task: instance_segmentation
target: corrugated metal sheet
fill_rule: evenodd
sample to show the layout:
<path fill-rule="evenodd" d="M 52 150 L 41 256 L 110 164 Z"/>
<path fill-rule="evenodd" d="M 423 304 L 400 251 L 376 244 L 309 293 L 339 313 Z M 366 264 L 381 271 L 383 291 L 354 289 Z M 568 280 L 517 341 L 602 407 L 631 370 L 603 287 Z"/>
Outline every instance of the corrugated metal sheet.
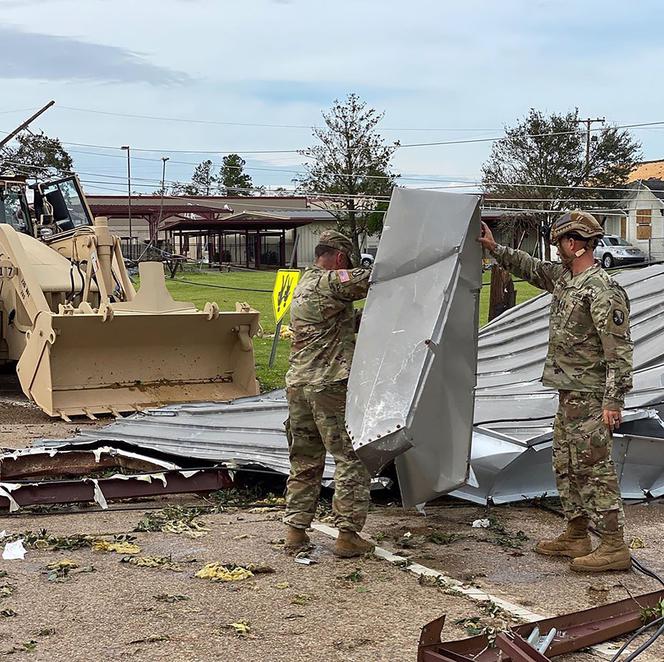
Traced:
<path fill-rule="evenodd" d="M 551 444 L 553 420 L 557 406 L 557 392 L 546 388 L 539 382 L 547 349 L 550 295 L 544 294 L 512 309 L 481 329 L 478 348 L 478 375 L 475 406 L 475 424 L 471 465 L 479 487 L 466 486 L 451 494 L 483 503 L 490 499 L 496 502 L 512 501 L 545 493 L 557 495 L 551 464 Z M 624 498 L 642 498 L 645 492 L 654 495 L 664 492 L 664 427 L 655 412 L 664 413 L 664 265 L 654 265 L 646 268 L 621 272 L 614 277 L 627 291 L 631 304 L 631 331 L 634 344 L 634 388 L 626 397 L 626 407 L 632 409 L 653 408 L 650 417 L 634 412 L 626 416 L 634 421 L 623 424 L 620 435 L 615 435 L 614 457 L 621 482 L 621 490 Z"/>
<path fill-rule="evenodd" d="M 347 427 L 355 449 L 361 459 L 374 472 L 395 458 L 403 502 L 409 506 L 429 500 L 464 483 L 467 478 L 473 416 L 473 388 L 475 384 L 478 297 L 481 281 L 481 249 L 476 239 L 480 230 L 479 197 L 421 190 L 395 189 L 392 195 L 371 279 L 371 287 L 364 310 L 349 382 L 346 416 Z"/>
<path fill-rule="evenodd" d="M 540 380 L 547 348 L 550 296 L 546 293 L 508 311 L 480 330 L 478 350 L 478 372 L 475 409 L 475 424 L 491 428 L 500 427 L 503 433 L 510 434 L 510 425 L 514 428 L 550 426 L 557 407 L 557 393 L 543 386 Z M 634 344 L 634 388 L 626 397 L 626 408 L 651 407 L 664 404 L 664 264 L 621 272 L 614 277 L 627 291 L 631 304 L 631 331 Z M 521 432 L 515 431 L 514 437 L 523 438 Z"/>
<path fill-rule="evenodd" d="M 552 466 L 551 432 L 545 438 L 527 443 L 478 426 L 474 429 L 471 462 L 475 483 L 466 485 L 454 491 L 451 495 L 481 504 L 492 502 L 497 504 L 510 502 L 544 495 L 555 496 L 557 492 Z M 626 418 L 634 421 L 629 427 L 642 434 L 614 434 L 613 457 L 620 482 L 622 496 L 626 499 L 639 499 L 647 495 L 658 496 L 664 492 L 664 426 L 658 417 L 652 418 L 653 413 L 641 410 L 626 412 Z M 659 437 L 646 436 L 654 430 L 648 426 L 651 422 L 656 426 Z"/>
<path fill-rule="evenodd" d="M 136 414 L 101 429 L 83 431 L 66 446 L 95 442 L 111 445 L 121 442 L 139 449 L 144 453 L 152 451 L 172 457 L 215 462 L 233 463 L 239 466 L 259 465 L 287 475 L 289 471 L 288 448 L 283 424 L 289 415 L 284 391 L 277 391 L 263 395 L 239 399 L 229 403 L 204 403 L 169 406 Z M 334 463 L 328 455 L 323 479 L 333 479 Z M 63 442 L 43 439 L 39 444 L 60 446 Z"/>

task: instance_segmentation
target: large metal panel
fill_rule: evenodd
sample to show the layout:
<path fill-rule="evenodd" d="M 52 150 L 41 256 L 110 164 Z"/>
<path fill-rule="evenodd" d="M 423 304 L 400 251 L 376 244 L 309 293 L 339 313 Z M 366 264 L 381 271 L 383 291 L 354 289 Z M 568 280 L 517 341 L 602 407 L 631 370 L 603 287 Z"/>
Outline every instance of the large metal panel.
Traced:
<path fill-rule="evenodd" d="M 365 308 L 349 382 L 346 421 L 353 445 L 363 462 L 374 472 L 395 458 L 404 505 L 413 505 L 450 491 L 464 482 L 468 474 L 476 364 L 478 299 L 481 282 L 481 249 L 476 239 L 479 234 L 479 198 L 475 196 L 396 188 L 390 202 L 372 276 L 372 284 Z"/>

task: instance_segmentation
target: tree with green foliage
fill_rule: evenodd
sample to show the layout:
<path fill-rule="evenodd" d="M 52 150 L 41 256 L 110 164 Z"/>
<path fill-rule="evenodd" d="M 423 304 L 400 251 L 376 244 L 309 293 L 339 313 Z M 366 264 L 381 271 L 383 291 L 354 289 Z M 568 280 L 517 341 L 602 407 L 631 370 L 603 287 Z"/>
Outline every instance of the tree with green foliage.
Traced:
<path fill-rule="evenodd" d="M 167 185 L 165 195 L 193 197 L 203 195 L 197 185 L 192 182 L 185 182 L 175 181 L 171 184 L 169 192 Z M 155 191 L 155 195 L 161 195 L 161 187 Z"/>
<path fill-rule="evenodd" d="M 195 167 L 190 182 L 173 182 L 170 188 L 170 194 L 177 196 L 210 196 L 218 181 L 218 177 L 214 173 L 212 160 L 209 159 L 202 162 Z M 161 187 L 154 192 L 155 195 L 161 195 Z"/>
<path fill-rule="evenodd" d="M 540 225 L 547 223 L 560 212 L 580 206 L 598 210 L 614 206 L 621 196 L 620 192 L 600 189 L 624 187 L 629 174 L 641 157 L 640 144 L 626 131 L 610 125 L 592 133 L 588 153 L 585 123 L 579 117 L 577 109 L 566 113 L 547 115 L 532 108 L 525 118 L 513 127 L 506 127 L 504 137 L 495 142 L 489 157 L 482 167 L 482 180 L 484 191 L 503 207 L 533 210 Z"/>
<path fill-rule="evenodd" d="M 196 166 L 192 176 L 192 182 L 197 188 L 200 195 L 210 196 L 218 180 L 213 171 L 213 162 L 208 159 Z"/>
<path fill-rule="evenodd" d="M 355 94 L 351 92 L 343 103 L 336 100 L 329 112 L 322 112 L 324 126 L 313 128 L 313 135 L 318 143 L 299 152 L 309 159 L 304 165 L 307 174 L 295 180 L 302 191 L 331 200 L 334 204 L 325 207 L 335 216 L 340 230 L 351 238 L 355 252 L 359 257 L 361 240 L 368 234 L 381 232 L 386 199 L 390 196 L 396 177 L 391 168 L 391 159 L 400 143 L 387 144 L 376 128 L 385 115 L 371 108 Z"/>
<path fill-rule="evenodd" d="M 73 161 L 58 138 L 50 138 L 42 131 L 34 133 L 28 130 L 24 130 L 0 152 L 0 164 L 5 171 L 12 171 L 31 179 L 44 180 L 71 174 L 73 167 Z"/>
<path fill-rule="evenodd" d="M 243 171 L 246 161 L 237 154 L 229 154 L 223 157 L 218 179 L 219 191 L 222 195 L 233 196 L 250 196 L 254 188 L 251 176 L 247 174 Z"/>

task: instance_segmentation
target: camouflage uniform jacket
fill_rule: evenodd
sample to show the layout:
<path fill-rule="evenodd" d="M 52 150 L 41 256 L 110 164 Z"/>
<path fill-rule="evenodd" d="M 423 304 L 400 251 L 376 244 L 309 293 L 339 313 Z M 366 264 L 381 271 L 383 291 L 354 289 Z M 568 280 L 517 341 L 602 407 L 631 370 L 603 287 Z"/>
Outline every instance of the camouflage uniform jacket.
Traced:
<path fill-rule="evenodd" d="M 294 292 L 290 313 L 291 320 L 290 327 L 293 334 L 290 358 L 290 367 L 286 376 L 286 386 L 316 385 L 333 383 L 348 378 L 355 345 L 355 311 L 352 302 L 365 298 L 369 287 L 370 269 L 326 270 L 314 265 L 304 272 Z"/>
<path fill-rule="evenodd" d="M 492 253 L 502 267 L 538 287 L 552 293 L 550 312 L 549 343 L 542 379 L 543 385 L 560 390 L 603 393 L 603 409 L 621 409 L 624 403 L 624 396 L 632 387 L 632 346 L 629 324 L 629 300 L 624 290 L 599 266 L 592 267 L 576 275 L 561 265 L 539 260 L 522 251 L 499 245 Z"/>

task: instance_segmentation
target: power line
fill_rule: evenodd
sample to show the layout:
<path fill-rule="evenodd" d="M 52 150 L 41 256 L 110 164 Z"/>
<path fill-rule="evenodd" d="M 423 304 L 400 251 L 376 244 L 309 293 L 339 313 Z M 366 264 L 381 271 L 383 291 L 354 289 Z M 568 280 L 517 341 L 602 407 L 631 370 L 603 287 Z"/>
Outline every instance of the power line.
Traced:
<path fill-rule="evenodd" d="M 609 187 L 562 185 L 555 185 L 540 183 L 506 182 L 492 182 L 491 186 L 519 187 L 542 188 L 557 189 L 562 190 L 566 189 L 573 190 L 602 191 L 621 191 L 626 193 L 631 189 L 627 188 L 630 184 L 634 184 L 637 182 L 630 182 L 624 187 Z M 482 182 L 479 180 L 473 183 L 455 183 L 448 186 L 425 187 L 428 189 L 436 190 L 441 189 L 470 188 L 469 187 L 483 186 Z M 486 195 L 492 195 L 489 191 Z"/>
<path fill-rule="evenodd" d="M 34 110 L 34 108 L 30 107 L 32 108 L 26 108 L 11 110 L 6 110 L 0 111 L 0 114 L 9 114 L 21 112 L 28 112 L 32 110 Z"/>
<path fill-rule="evenodd" d="M 286 174 L 294 174 L 304 176 L 308 173 L 301 170 L 294 170 L 286 168 L 275 168 L 254 166 L 248 165 L 242 166 L 224 165 L 218 162 L 213 165 L 230 169 L 234 169 L 242 171 L 259 171 L 276 172 Z M 438 182 L 443 181 L 446 179 L 454 181 L 467 179 L 467 176 L 443 175 L 439 175 L 434 178 L 430 178 L 397 174 L 394 178 L 405 181 Z M 365 179 L 391 179 L 394 177 L 388 176 L 371 175 L 359 173 L 352 174 L 332 172 L 331 174 L 338 177 L 361 177 Z M 94 155 L 103 157 L 124 158 L 123 155 L 115 154 L 107 154 L 77 150 L 67 150 L 70 152 L 76 154 Z M 195 167 L 201 165 L 201 162 L 193 162 L 173 160 L 168 160 L 173 164 L 194 166 Z M 132 161 L 138 160 L 159 163 L 162 158 L 132 157 Z"/>
<path fill-rule="evenodd" d="M 281 124 L 237 122 L 184 118 L 123 113 L 76 107 L 64 106 L 58 106 L 58 109 L 94 114 L 119 117 L 196 124 L 230 126 L 307 129 L 308 130 L 326 128 L 320 125 Z M 438 127 L 434 128 L 418 127 L 381 127 L 381 131 L 420 131 L 424 132 L 429 131 L 434 132 L 457 131 L 495 131 L 495 128 L 442 128 Z"/>
<path fill-rule="evenodd" d="M 436 175 L 431 178 L 402 175 L 387 176 L 383 175 L 371 175 L 357 174 L 353 175 L 346 173 L 330 172 L 331 175 L 341 177 L 361 177 L 365 179 L 388 180 L 395 179 L 403 181 L 439 182 L 444 179 L 452 180 L 450 188 L 463 188 L 483 186 L 483 182 L 479 180 L 469 180 L 467 184 L 456 181 L 467 178 L 465 176 L 443 175 Z M 491 182 L 491 186 L 550 188 L 564 190 L 590 190 L 625 191 L 625 188 L 615 187 L 593 187 L 578 185 L 555 185 L 539 183 Z M 306 175 L 301 171 L 249 166 L 226 166 L 243 170 L 261 170 Z M 27 166 L 36 167 L 40 166 L 5 159 L 4 163 L 16 163 Z M 199 163 L 177 161 L 173 159 L 172 163 L 197 166 Z M 132 161 L 136 159 L 157 162 L 162 159 L 147 159 L 140 157 L 132 157 Z M 447 185 L 438 187 L 425 187 L 430 189 L 447 188 Z M 103 156 L 118 156 L 125 158 L 121 155 L 98 155 Z M 176 180 L 171 180 L 171 183 L 182 183 Z M 155 178 L 149 181 L 157 181 Z M 89 152 L 82 152 L 89 155 Z M 66 171 L 72 173 L 75 171 Z"/>
<path fill-rule="evenodd" d="M 482 204 L 483 209 L 499 212 L 540 213 L 544 212 L 561 213 L 562 209 L 541 208 L 505 207 Z M 385 202 L 389 200 L 389 196 L 370 196 L 353 196 L 342 194 L 312 193 L 311 195 L 323 197 L 331 200 L 338 199 L 358 199 L 364 202 Z M 330 208 L 319 210 L 329 212 L 330 214 L 352 212 L 385 214 L 388 210 L 368 209 Z M 212 208 L 198 197 L 173 195 L 167 197 L 185 201 L 192 206 L 208 210 Z M 113 189 L 108 187 L 112 182 L 81 179 L 82 183 L 99 186 L 113 192 L 123 193 L 124 189 L 117 188 Z M 624 213 L 613 210 L 607 210 L 595 208 L 591 208 L 587 211 L 593 211 L 606 216 L 624 216 Z M 285 207 L 279 206 L 278 211 L 314 211 L 310 208 L 294 207 Z M 609 202 L 611 200 L 599 199 L 585 199 L 579 198 L 566 201 L 566 203 L 577 202 L 590 202 L 594 201 Z M 236 189 L 250 192 L 254 192 L 259 189 L 240 188 Z M 152 184 L 134 184 L 137 186 L 151 188 Z M 246 197 L 253 201 L 260 200 L 261 196 Z M 514 201 L 523 201 L 518 198 Z M 547 202 L 544 198 L 541 202 Z"/>
<path fill-rule="evenodd" d="M 531 208 L 509 208 L 491 207 L 487 209 L 492 211 L 515 212 L 540 213 L 545 212 L 555 213 L 559 214 L 564 212 L 564 209 L 559 209 L 545 208 L 541 209 Z M 595 212 L 604 216 L 614 216 L 623 217 L 626 215 L 621 212 L 617 212 L 613 210 L 606 210 L 595 208 L 591 208 L 584 211 Z"/>
<path fill-rule="evenodd" d="M 132 151 L 156 153 L 215 154 L 221 155 L 236 154 L 298 154 L 306 158 L 307 154 L 303 154 L 304 149 L 276 150 L 248 150 L 236 149 L 229 151 L 219 150 L 191 150 L 160 148 L 144 148 L 132 147 Z M 495 142 L 502 139 L 505 135 L 485 138 L 473 138 L 458 140 L 434 141 L 414 143 L 403 143 L 395 145 L 395 149 L 479 143 L 490 142 Z M 664 125 L 664 121 L 625 124 L 608 127 L 614 129 L 640 128 Z M 532 138 L 578 134 L 579 130 L 568 131 L 550 132 L 532 134 L 527 134 L 523 137 Z M 60 141 L 65 145 L 107 149 L 118 149 L 117 146 L 104 145 L 66 141 Z M 606 128 L 598 129 L 590 128 L 590 132 L 606 131 Z"/>
<path fill-rule="evenodd" d="M 605 187 L 552 185 L 540 183 L 493 182 L 491 186 L 503 186 L 531 188 L 543 188 L 563 190 L 608 191 L 614 191 L 626 194 L 630 192 L 631 188 L 621 187 Z M 390 196 L 382 195 L 370 195 L 334 193 L 315 191 L 305 191 L 302 195 L 329 197 L 387 200 Z M 474 188 L 482 185 L 481 181 L 465 183 L 454 183 L 438 186 L 416 187 L 431 190 L 441 190 L 465 188 Z M 4 163 L 15 164 L 26 172 L 28 168 L 33 168 L 50 171 L 51 167 L 31 164 L 5 159 Z M 127 180 L 126 176 L 114 175 L 102 173 L 79 172 L 81 175 L 119 180 L 123 182 Z M 496 198 L 497 201 L 524 201 L 547 202 L 548 198 Z M 149 182 L 149 184 L 135 184 L 148 188 L 156 184 L 161 184 L 161 180 L 154 178 L 146 178 L 134 177 L 138 181 Z M 237 190 L 248 192 L 263 192 L 263 187 L 233 187 Z M 579 198 L 570 198 L 566 201 L 590 201 L 589 199 Z M 286 191 L 298 191 L 293 187 L 282 187 Z M 169 180 L 169 184 L 182 184 L 176 180 Z M 491 197 L 492 193 L 483 191 L 482 195 Z M 610 200 L 602 198 L 597 200 L 604 202 Z M 76 174 L 72 171 L 61 171 L 71 174 Z M 431 179 L 422 181 L 440 181 Z M 185 196 L 171 196 L 175 197 L 187 197 Z M 112 182 L 100 182 L 107 184 Z"/>

